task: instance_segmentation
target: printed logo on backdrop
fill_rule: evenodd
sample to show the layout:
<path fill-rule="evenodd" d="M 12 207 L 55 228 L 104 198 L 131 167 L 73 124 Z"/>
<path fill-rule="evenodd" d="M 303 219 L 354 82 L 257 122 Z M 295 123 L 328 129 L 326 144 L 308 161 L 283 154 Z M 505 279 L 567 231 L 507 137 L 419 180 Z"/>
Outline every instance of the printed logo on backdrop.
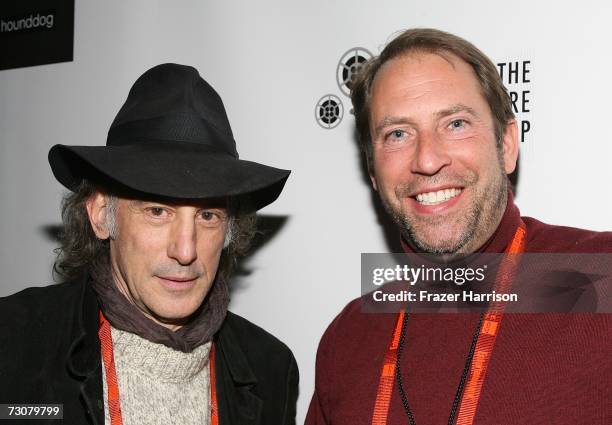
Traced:
<path fill-rule="evenodd" d="M 21 0 L 17 2 L 0 2 L 0 64 L 0 69 L 7 69 L 69 61 L 73 60 L 74 14 L 74 0 Z"/>
<path fill-rule="evenodd" d="M 498 72 L 509 94 L 512 107 L 517 119 L 520 141 L 526 143 L 532 130 L 531 107 L 532 84 L 531 71 L 532 60 L 511 60 L 497 63 Z M 336 82 L 342 94 L 349 98 L 353 82 L 355 77 L 367 61 L 373 57 L 370 51 L 361 47 L 354 47 L 346 51 L 340 58 L 336 67 Z M 344 107 L 341 99 L 333 94 L 326 94 L 317 101 L 315 108 L 315 120 L 323 129 L 332 129 L 337 127 L 342 121 L 344 114 Z"/>
<path fill-rule="evenodd" d="M 497 63 L 498 72 L 509 93 L 513 111 L 516 115 L 519 133 L 519 139 L 522 143 L 527 141 L 532 127 L 532 121 L 530 116 L 531 110 L 531 60 L 512 60 L 514 61 L 501 62 Z"/>
<path fill-rule="evenodd" d="M 348 50 L 341 58 L 337 67 L 337 82 L 340 89 L 345 96 L 350 96 L 350 93 L 354 79 L 363 66 L 373 55 L 367 50 L 363 48 L 357 47 Z"/>
<path fill-rule="evenodd" d="M 366 48 L 356 47 L 348 50 L 341 56 L 336 67 L 336 81 L 341 93 L 348 97 L 355 77 L 367 61 L 373 56 Z M 337 127 L 340 123 L 344 115 L 344 108 L 341 98 L 333 94 L 326 94 L 319 99 L 315 107 L 315 119 L 320 126 L 325 129 L 332 129 Z"/>
<path fill-rule="evenodd" d="M 341 100 L 336 96 L 332 94 L 322 96 L 317 103 L 315 111 L 315 118 L 320 126 L 326 129 L 331 129 L 336 127 L 341 121 L 343 117 L 344 109 Z"/>

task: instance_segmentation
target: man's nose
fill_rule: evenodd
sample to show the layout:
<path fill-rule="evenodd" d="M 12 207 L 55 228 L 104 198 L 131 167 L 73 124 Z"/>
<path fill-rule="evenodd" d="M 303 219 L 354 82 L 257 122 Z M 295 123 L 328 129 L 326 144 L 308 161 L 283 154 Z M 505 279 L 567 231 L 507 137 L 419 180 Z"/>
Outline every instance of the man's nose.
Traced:
<path fill-rule="evenodd" d="M 193 217 L 178 216 L 173 224 L 171 231 L 170 240 L 168 246 L 167 253 L 169 257 L 174 259 L 182 265 L 190 265 L 197 257 L 197 253 L 196 246 L 197 238 L 195 221 Z"/>
<path fill-rule="evenodd" d="M 411 166 L 411 171 L 416 174 L 429 175 L 435 175 L 443 168 L 451 163 L 451 158 L 441 140 L 436 136 L 435 132 L 429 131 L 423 131 L 419 133 L 415 154 Z"/>

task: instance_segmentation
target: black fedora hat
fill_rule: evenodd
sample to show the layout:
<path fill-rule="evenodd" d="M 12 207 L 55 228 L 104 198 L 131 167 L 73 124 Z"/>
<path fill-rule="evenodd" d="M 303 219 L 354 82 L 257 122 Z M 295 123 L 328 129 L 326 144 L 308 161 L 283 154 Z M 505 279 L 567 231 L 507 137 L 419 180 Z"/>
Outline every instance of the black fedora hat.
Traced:
<path fill-rule="evenodd" d="M 134 83 L 124 104 L 112 124 L 108 133 L 106 146 L 78 146 L 54 145 L 49 152 L 49 162 L 56 179 L 70 190 L 74 190 L 85 179 L 137 194 L 174 199 L 238 198 L 243 209 L 256 210 L 274 201 L 282 190 L 290 171 L 239 159 L 230 125 L 221 98 L 193 67 L 175 64 L 161 64 L 147 71 Z"/>

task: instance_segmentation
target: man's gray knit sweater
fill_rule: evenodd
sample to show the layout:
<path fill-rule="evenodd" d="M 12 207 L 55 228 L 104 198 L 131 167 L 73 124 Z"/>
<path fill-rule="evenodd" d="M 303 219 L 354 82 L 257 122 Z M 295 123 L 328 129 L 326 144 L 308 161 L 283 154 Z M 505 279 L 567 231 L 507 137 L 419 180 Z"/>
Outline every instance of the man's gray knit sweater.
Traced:
<path fill-rule="evenodd" d="M 209 356 L 211 345 L 210 341 L 198 347 L 190 353 L 185 353 L 145 339 L 137 335 L 111 327 L 114 355 L 123 421 L 123 425 L 165 425 L 170 424 L 195 425 L 210 424 L 210 389 Z M 103 384 L 105 404 L 105 424 L 111 425 L 108 407 L 106 374 L 103 367 Z"/>

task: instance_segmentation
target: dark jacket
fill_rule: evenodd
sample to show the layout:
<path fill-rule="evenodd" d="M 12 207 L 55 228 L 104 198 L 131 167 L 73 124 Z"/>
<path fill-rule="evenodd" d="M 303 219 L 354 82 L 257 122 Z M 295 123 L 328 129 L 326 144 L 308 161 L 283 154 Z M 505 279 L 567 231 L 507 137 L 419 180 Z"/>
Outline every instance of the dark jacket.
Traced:
<path fill-rule="evenodd" d="M 63 404 L 64 424 L 104 424 L 104 403 L 107 397 L 103 393 L 100 345 L 98 337 L 98 305 L 96 295 L 86 281 L 82 280 L 39 288 L 30 288 L 0 300 L 0 403 Z M 265 331 L 229 311 L 223 325 L 215 337 L 216 361 L 216 383 L 220 425 L 255 425 L 294 424 L 298 384 L 298 369 L 291 351 L 281 342 Z M 61 423 L 38 419 L 31 422 L 38 425 Z M 25 424 L 25 419 L 16 423 Z"/>

